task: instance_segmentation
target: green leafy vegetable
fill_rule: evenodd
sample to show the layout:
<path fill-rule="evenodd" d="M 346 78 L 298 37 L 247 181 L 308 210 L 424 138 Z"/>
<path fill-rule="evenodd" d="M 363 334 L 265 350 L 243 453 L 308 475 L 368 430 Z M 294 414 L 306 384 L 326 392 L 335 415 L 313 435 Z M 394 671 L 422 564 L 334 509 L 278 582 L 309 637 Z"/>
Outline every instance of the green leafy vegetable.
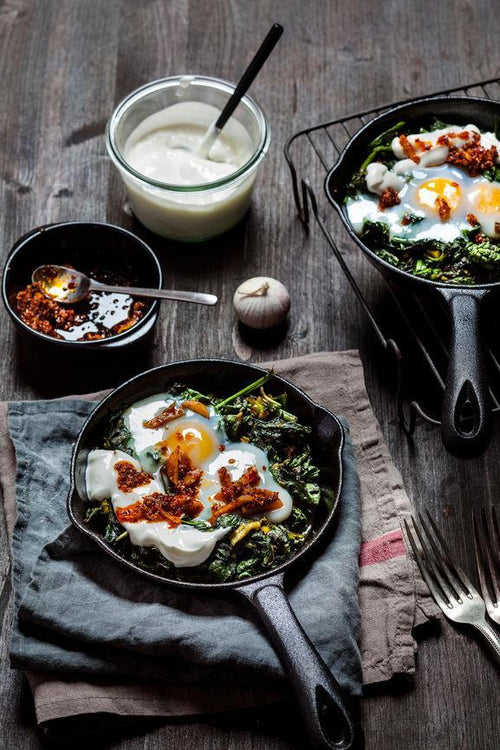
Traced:
<path fill-rule="evenodd" d="M 368 155 L 360 168 L 360 172 L 365 172 L 368 165 L 374 161 L 380 154 L 391 154 L 393 158 L 392 141 L 396 134 L 401 132 L 405 125 L 404 121 L 397 123 L 373 140 L 368 147 Z"/>
<path fill-rule="evenodd" d="M 365 221 L 361 234 L 362 239 L 380 257 L 398 268 L 420 277 L 444 283 L 461 284 L 487 283 L 500 280 L 500 244 L 480 233 L 480 229 L 477 225 L 465 231 L 452 242 L 447 242 L 430 239 L 415 240 L 392 236 L 388 226 L 384 221 L 375 222 Z"/>
<path fill-rule="evenodd" d="M 90 524 L 94 530 L 98 531 L 108 543 L 115 544 L 123 535 L 124 530 L 117 520 L 110 501 L 106 499 L 96 506 L 92 506 L 87 509 L 85 518 L 85 522 Z"/>
<path fill-rule="evenodd" d="M 294 498 L 307 504 L 316 505 L 321 501 L 321 491 L 319 485 L 319 469 L 314 465 L 309 444 L 311 431 L 309 427 L 300 424 L 295 416 L 284 410 L 280 403 L 264 394 L 256 398 L 238 399 L 221 410 L 226 430 L 230 439 L 235 441 L 246 440 L 266 451 L 270 462 L 273 475 L 278 483 L 289 491 Z"/>
<path fill-rule="evenodd" d="M 378 221 L 365 220 L 360 235 L 362 239 L 381 259 L 402 270 L 422 278 L 449 284 L 479 284 L 500 281 L 500 241 L 484 236 L 477 225 L 462 232 L 460 236 L 449 242 L 430 239 L 411 239 L 411 232 L 400 231 L 399 236 L 392 235 L 388 223 L 382 219 Z M 401 121 L 367 145 L 367 155 L 360 167 L 352 176 L 346 187 L 345 202 L 359 194 L 367 193 L 366 180 L 366 168 L 375 159 L 390 168 L 395 163 L 391 145 L 394 135 L 418 131 Z M 426 217 L 418 213 L 407 211 L 402 215 L 403 227 L 417 224 Z M 419 130 L 422 134 L 449 127 L 447 123 L 435 118 Z M 500 182 L 500 166 L 496 165 L 481 174 L 490 181 Z M 495 124 L 495 134 L 500 132 L 500 125 L 498 120 Z"/>
<path fill-rule="evenodd" d="M 208 567 L 208 574 L 211 581 L 218 582 L 226 582 L 233 579 L 235 576 L 237 563 L 230 544 L 223 541 L 218 544 L 211 557 Z"/>
<path fill-rule="evenodd" d="M 127 533 L 117 521 L 109 499 L 88 509 L 86 521 L 126 558 L 143 568 L 174 579 L 197 582 L 224 582 L 244 579 L 276 567 L 300 550 L 310 534 L 314 512 L 320 503 L 330 509 L 334 492 L 321 483 L 319 468 L 315 465 L 311 450 L 311 427 L 301 424 L 298 417 L 289 410 L 286 394 L 270 395 L 262 387 L 273 376 L 271 372 L 228 397 L 221 399 L 200 393 L 179 384 L 172 386 L 170 394 L 178 400 L 198 400 L 213 407 L 220 414 L 220 424 L 232 442 L 251 442 L 266 452 L 269 462 L 269 470 L 278 483 L 290 492 L 294 504 L 289 518 L 281 524 L 274 523 L 262 516 L 258 519 L 244 518 L 235 513 L 227 513 L 218 517 L 214 527 L 228 529 L 227 535 L 217 543 L 211 556 L 201 565 L 190 568 L 177 568 L 168 562 L 157 549 L 137 547 L 131 544 Z M 131 437 L 122 413 L 111 418 L 103 443 L 107 449 L 120 449 L 134 456 Z M 152 447 L 140 454 L 141 462 L 145 461 L 152 472 L 158 468 L 162 459 Z M 206 521 L 195 518 L 182 518 L 181 523 L 210 534 L 215 528 Z"/>
<path fill-rule="evenodd" d="M 495 166 L 483 172 L 483 176 L 487 179 L 492 182 L 500 182 L 500 166 Z"/>
<path fill-rule="evenodd" d="M 242 397 L 247 394 L 250 393 L 258 388 L 263 386 L 274 374 L 272 370 L 265 375 L 245 387 L 236 393 L 222 400 L 216 402 L 217 404 L 217 408 L 219 411 L 225 406 L 235 400 Z"/>
<path fill-rule="evenodd" d="M 212 402 L 211 397 L 194 389 L 187 387 L 183 384 L 176 383 L 169 388 L 169 393 L 174 397 L 180 401 L 196 400 L 208 405 Z"/>
<path fill-rule="evenodd" d="M 402 223 L 406 225 L 414 225 L 419 223 L 424 220 L 425 216 L 423 215 L 418 215 L 410 211 L 407 211 L 402 214 Z"/>
<path fill-rule="evenodd" d="M 366 244 L 378 249 L 386 249 L 393 245 L 389 225 L 384 221 L 377 221 L 377 222 L 366 220 L 364 220 L 361 232 L 361 237 Z"/>
<path fill-rule="evenodd" d="M 448 124 L 443 121 L 438 119 L 439 118 L 435 118 L 427 128 L 424 127 L 420 128 L 420 133 L 432 132 L 437 130 L 441 130 L 449 126 Z"/>
<path fill-rule="evenodd" d="M 464 251 L 469 260 L 486 268 L 491 271 L 500 270 L 500 246 L 489 238 L 484 236 L 480 242 L 476 243 L 467 240 L 464 246 Z"/>
<path fill-rule="evenodd" d="M 205 531 L 209 532 L 213 531 L 213 528 L 207 521 L 194 519 L 183 518 L 181 522 L 183 525 L 187 525 L 196 528 L 201 531 Z"/>
<path fill-rule="evenodd" d="M 359 193 L 367 193 L 366 178 L 366 170 L 360 170 L 355 172 L 348 183 L 346 187 L 346 197 L 355 197 Z"/>
<path fill-rule="evenodd" d="M 135 458 L 137 458 L 134 448 L 133 440 L 130 432 L 125 423 L 124 412 L 120 413 L 111 417 L 108 428 L 103 437 L 103 448 L 110 450 L 121 450 L 129 454 Z"/>
<path fill-rule="evenodd" d="M 400 262 L 399 258 L 395 255 L 383 249 L 377 249 L 376 254 L 383 260 L 395 266 L 399 266 Z"/>

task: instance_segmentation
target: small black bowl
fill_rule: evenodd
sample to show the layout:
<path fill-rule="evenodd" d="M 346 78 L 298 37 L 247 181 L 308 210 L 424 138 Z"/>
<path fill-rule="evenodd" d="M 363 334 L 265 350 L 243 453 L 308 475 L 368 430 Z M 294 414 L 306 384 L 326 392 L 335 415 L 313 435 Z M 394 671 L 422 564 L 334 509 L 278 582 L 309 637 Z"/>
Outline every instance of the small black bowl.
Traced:
<path fill-rule="evenodd" d="M 65 222 L 38 227 L 20 238 L 14 245 L 7 258 L 2 277 L 2 295 L 5 306 L 17 329 L 23 334 L 33 337 L 38 341 L 61 347 L 93 350 L 122 348 L 143 338 L 152 330 L 158 315 L 158 301 L 153 301 L 143 317 L 130 329 L 101 340 L 87 341 L 69 341 L 56 338 L 34 330 L 21 320 L 16 309 L 16 293 L 30 283 L 33 270 L 43 264 L 70 265 L 85 273 L 97 268 L 107 273 L 117 273 L 129 281 L 131 285 L 161 289 L 163 279 L 161 267 L 156 256 L 147 244 L 129 231 L 111 224 L 87 222 Z"/>

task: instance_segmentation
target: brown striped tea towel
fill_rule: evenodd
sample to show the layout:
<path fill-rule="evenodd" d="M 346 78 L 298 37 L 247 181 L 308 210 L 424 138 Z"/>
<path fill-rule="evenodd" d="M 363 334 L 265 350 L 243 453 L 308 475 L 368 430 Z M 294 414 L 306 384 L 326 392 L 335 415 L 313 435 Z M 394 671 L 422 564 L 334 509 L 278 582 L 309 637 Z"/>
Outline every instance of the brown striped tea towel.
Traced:
<path fill-rule="evenodd" d="M 279 373 L 306 391 L 314 400 L 347 419 L 358 468 L 361 492 L 361 517 L 360 588 L 361 630 L 360 647 L 364 685 L 384 681 L 398 674 L 409 674 L 415 671 L 415 644 L 412 634 L 413 627 L 436 615 L 436 609 L 406 552 L 401 527 L 401 519 L 411 511 L 410 501 L 402 486 L 401 477 L 392 462 L 378 424 L 371 409 L 365 389 L 362 364 L 356 351 L 315 354 L 299 358 L 269 363 Z M 60 718 L 88 714 L 111 714 L 125 716 L 180 716 L 212 712 L 260 704 L 285 696 L 283 687 L 219 686 L 215 690 L 204 685 L 177 686 L 134 678 L 64 675 L 36 671 L 27 674 L 33 691 L 38 722 L 43 723 Z M 15 493 L 16 461 L 8 430 L 8 404 L 2 404 L 0 411 L 0 471 L 8 529 L 12 532 L 16 514 Z M 98 400 L 104 394 L 92 394 L 78 399 Z"/>

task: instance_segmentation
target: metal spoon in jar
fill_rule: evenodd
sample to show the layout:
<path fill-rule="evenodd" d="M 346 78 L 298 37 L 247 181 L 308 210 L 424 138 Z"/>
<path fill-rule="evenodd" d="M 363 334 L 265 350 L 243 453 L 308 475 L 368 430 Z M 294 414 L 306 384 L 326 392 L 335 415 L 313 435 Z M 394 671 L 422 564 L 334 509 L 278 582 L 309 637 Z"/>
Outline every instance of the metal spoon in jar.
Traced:
<path fill-rule="evenodd" d="M 209 126 L 197 148 L 192 149 L 184 145 L 175 145 L 176 149 L 184 151 L 192 151 L 197 157 L 208 160 L 209 152 L 238 105 L 266 61 L 283 32 L 283 28 L 279 23 L 274 23 L 240 79 L 233 92 L 215 121 Z"/>
<path fill-rule="evenodd" d="M 279 23 L 274 23 L 240 79 L 233 93 L 228 100 L 221 113 L 208 129 L 195 152 L 199 158 L 207 159 L 210 151 L 214 143 L 230 118 L 238 105 L 271 53 L 283 32 L 283 28 Z"/>
<path fill-rule="evenodd" d="M 46 295 L 54 299 L 61 304 L 70 305 L 81 301 L 86 298 L 91 291 L 102 292 L 112 292 L 125 294 L 136 297 L 142 297 L 156 299 L 165 299 L 182 301 L 206 305 L 214 305 L 219 301 L 216 295 L 186 291 L 155 289 L 126 286 L 110 285 L 98 282 L 90 278 L 81 272 L 60 265 L 42 265 L 34 270 L 32 274 L 32 282 L 38 284 Z"/>

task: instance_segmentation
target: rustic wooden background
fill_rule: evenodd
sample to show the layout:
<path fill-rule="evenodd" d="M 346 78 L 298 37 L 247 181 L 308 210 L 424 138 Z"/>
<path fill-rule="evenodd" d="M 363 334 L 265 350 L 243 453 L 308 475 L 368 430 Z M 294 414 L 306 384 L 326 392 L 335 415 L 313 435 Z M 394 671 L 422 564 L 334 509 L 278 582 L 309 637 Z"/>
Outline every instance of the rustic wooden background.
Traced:
<path fill-rule="evenodd" d="M 36 225 L 59 220 L 107 220 L 135 230 L 158 250 L 165 272 L 165 286 L 215 292 L 222 302 L 214 309 L 165 302 L 151 349 L 139 359 L 121 358 L 85 366 L 71 359 L 52 361 L 17 337 L 5 312 L 1 312 L 0 399 L 49 397 L 116 385 L 127 375 L 173 359 L 216 355 L 255 361 L 319 351 L 360 347 L 370 396 L 396 462 L 417 505 L 429 507 L 469 569 L 473 570 L 469 506 L 495 499 L 500 476 L 498 435 L 484 458 L 466 462 L 445 455 L 436 429 L 419 424 L 414 450 L 403 437 L 396 416 L 392 373 L 319 230 L 313 226 L 307 236 L 295 214 L 283 148 L 291 133 L 322 120 L 395 100 L 498 76 L 499 8 L 495 0 L 405 0 L 330 2 L 326 0 L 162 0 L 3 0 L 0 4 L 0 123 L 0 170 L 2 251 L 5 255 L 16 238 Z M 221 240 L 195 248 L 179 247 L 151 236 L 123 212 L 123 191 L 106 155 L 102 131 L 113 107 L 126 93 L 150 80 L 172 74 L 198 72 L 234 80 L 239 75 L 273 20 L 285 25 L 285 35 L 251 91 L 269 115 L 273 137 L 251 213 L 243 224 Z M 431 634 L 420 646 L 415 682 L 370 691 L 362 706 L 368 748 L 496 750 L 499 741 L 498 672 L 471 636 L 444 624 L 441 631 Z M 300 748 L 291 708 L 182 723 L 150 724 L 90 740 L 94 746 L 119 749 L 183 747 L 225 750 Z M 28 689 L 22 675 L 9 670 L 7 654 L 11 613 L 7 542 L 0 537 L 0 621 L 2 625 L 0 696 L 0 747 L 10 750 L 53 746 L 36 728 Z M 231 301 L 235 287 L 246 277 L 263 274 L 277 277 L 289 287 L 293 302 L 289 327 L 281 338 L 258 343 L 243 337 L 234 323 Z M 382 315 L 387 314 L 384 287 L 375 273 L 335 228 L 340 244 Z"/>

